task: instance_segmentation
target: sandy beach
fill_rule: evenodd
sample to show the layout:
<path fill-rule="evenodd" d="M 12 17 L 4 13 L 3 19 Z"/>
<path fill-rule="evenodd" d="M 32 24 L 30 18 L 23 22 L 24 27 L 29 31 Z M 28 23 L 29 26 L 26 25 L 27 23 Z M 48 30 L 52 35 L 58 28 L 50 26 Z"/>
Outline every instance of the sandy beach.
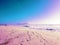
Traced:
<path fill-rule="evenodd" d="M 55 31 L 41 30 L 36 30 L 25 27 L 19 26 L 0 26 L 0 45 L 60 45 L 60 32 L 59 31 Z"/>

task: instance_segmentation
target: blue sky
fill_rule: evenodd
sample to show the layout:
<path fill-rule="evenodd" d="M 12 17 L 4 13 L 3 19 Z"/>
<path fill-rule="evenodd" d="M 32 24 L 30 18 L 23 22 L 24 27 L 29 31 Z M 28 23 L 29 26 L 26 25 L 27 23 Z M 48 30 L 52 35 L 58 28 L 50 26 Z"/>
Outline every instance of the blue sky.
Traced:
<path fill-rule="evenodd" d="M 9 2 L 8 0 L 0 0 L 0 24 L 5 24 L 5 23 L 10 24 L 10 23 L 20 23 L 20 22 L 28 22 L 31 21 L 31 20 L 39 18 L 41 20 L 42 18 L 48 17 L 49 15 L 46 15 L 47 12 L 49 13 L 50 9 L 52 8 L 54 2 L 53 0 L 10 0 Z M 45 14 L 45 15 L 44 15 Z"/>

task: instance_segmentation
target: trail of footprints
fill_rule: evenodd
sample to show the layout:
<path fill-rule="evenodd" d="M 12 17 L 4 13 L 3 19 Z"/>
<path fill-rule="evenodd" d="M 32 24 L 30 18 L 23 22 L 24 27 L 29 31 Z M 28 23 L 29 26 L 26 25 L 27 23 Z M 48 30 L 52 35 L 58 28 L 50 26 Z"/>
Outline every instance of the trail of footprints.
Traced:
<path fill-rule="evenodd" d="M 22 30 L 20 29 L 20 31 L 17 30 L 15 32 L 14 29 L 11 29 L 12 31 L 9 32 L 9 31 L 6 31 L 6 30 L 2 31 L 2 33 L 0 32 L 0 36 L 3 35 L 3 38 L 0 37 L 1 39 L 0 40 L 3 40 L 2 42 L 0 41 L 1 42 L 0 45 L 53 45 L 53 44 L 50 44 L 51 42 L 50 43 L 48 39 L 44 38 L 44 36 L 42 35 L 42 33 L 34 32 L 34 31 Z M 3 39 L 6 34 L 6 36 L 4 40 Z M 1 32 L 1 29 L 0 29 Z M 8 30 L 8 29 L 7 30 Z M 5 31 L 6 31 L 6 32 Z"/>

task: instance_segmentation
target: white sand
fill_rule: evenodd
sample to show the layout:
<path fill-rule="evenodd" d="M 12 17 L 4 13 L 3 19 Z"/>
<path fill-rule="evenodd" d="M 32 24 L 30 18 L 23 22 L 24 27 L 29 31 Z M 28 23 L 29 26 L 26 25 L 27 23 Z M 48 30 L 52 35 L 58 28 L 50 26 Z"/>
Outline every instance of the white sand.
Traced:
<path fill-rule="evenodd" d="M 0 45 L 60 45 L 60 32 L 56 31 L 52 31 L 42 30 L 34 30 L 29 28 L 18 26 L 0 26 Z"/>

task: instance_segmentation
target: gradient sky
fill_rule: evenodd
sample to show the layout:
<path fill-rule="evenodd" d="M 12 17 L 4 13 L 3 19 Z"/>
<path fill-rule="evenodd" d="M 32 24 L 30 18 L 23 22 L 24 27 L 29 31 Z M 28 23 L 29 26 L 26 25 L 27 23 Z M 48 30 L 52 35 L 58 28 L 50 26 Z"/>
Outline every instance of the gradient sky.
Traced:
<path fill-rule="evenodd" d="M 38 23 L 38 24 L 44 23 L 44 24 L 46 23 L 49 24 L 49 23 L 54 23 L 54 21 L 52 19 L 57 19 L 57 20 L 55 20 L 55 23 L 58 19 L 57 19 L 59 17 L 59 19 L 60 19 L 59 15 L 60 16 L 60 11 L 59 12 L 60 8 L 59 8 L 60 6 L 59 5 L 60 5 L 60 2 L 59 2 L 60 0 L 11 0 L 9 1 L 9 0 L 0 0 L 0 24 L 5 24 L 6 22 L 7 24 L 11 24 L 11 23 L 21 23 L 21 22 L 25 22 L 26 23 L 28 22 L 28 23 L 33 23 L 34 24 Z M 57 23 L 60 22 L 60 21 L 57 22 Z M 51 21 L 49 22 L 49 20 Z M 58 16 L 57 16 L 58 13 Z M 55 17 L 54 16 L 55 16 Z M 56 16 L 57 16 L 57 17 Z M 51 20 L 50 19 L 51 19 Z M 52 21 L 51 20 L 52 20 Z"/>

